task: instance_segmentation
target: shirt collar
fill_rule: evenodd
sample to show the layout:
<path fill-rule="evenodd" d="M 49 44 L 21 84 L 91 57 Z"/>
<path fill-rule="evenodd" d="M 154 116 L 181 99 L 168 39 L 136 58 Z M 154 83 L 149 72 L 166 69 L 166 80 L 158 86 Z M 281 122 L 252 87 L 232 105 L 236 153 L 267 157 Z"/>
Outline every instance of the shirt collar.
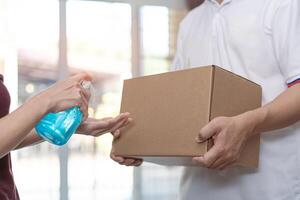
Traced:
<path fill-rule="evenodd" d="M 223 0 L 222 4 L 220 4 L 216 1 L 218 0 L 206 0 L 209 1 L 217 5 L 222 6 L 227 5 L 225 4 L 231 3 L 232 0 Z"/>

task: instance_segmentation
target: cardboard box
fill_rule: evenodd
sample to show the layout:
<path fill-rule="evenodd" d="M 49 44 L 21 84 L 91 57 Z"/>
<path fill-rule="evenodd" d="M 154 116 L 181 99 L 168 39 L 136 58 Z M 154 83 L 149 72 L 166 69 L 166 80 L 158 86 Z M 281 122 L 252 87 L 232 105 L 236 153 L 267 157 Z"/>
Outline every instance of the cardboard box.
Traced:
<path fill-rule="evenodd" d="M 213 144 L 212 139 L 206 142 L 201 144 L 196 143 L 195 139 L 202 127 L 206 125 L 209 121 L 219 116 L 234 116 L 257 108 L 261 106 L 261 102 L 262 94 L 260 86 L 248 80 L 216 66 L 203 67 L 166 73 L 155 75 L 136 78 L 124 81 L 124 85 L 121 108 L 121 112 L 130 112 L 133 119 L 133 123 L 122 130 L 121 138 L 114 143 L 115 154 L 119 156 L 128 157 L 142 158 L 146 161 L 166 165 L 182 165 L 189 166 L 193 165 L 191 157 L 204 155 Z M 254 168 L 258 167 L 260 139 L 258 135 L 251 138 L 246 145 L 240 159 L 236 165 Z"/>

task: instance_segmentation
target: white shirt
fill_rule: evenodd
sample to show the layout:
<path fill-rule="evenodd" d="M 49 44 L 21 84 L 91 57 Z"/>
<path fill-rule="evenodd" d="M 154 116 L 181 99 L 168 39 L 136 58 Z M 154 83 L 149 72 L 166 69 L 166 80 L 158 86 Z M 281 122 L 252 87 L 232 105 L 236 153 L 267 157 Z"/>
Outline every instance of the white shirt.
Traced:
<path fill-rule="evenodd" d="M 263 104 L 270 102 L 287 88 L 287 84 L 300 79 L 300 0 L 226 0 L 220 5 L 214 0 L 206 0 L 202 5 L 191 11 L 181 24 L 176 57 L 174 61 L 174 70 L 214 64 L 247 78 L 261 85 L 263 89 Z M 185 168 L 181 184 L 181 200 L 291 200 L 300 199 L 300 124 L 295 125 L 284 129 L 262 134 L 260 166 L 258 170 L 235 168 L 222 172 L 201 168 Z"/>

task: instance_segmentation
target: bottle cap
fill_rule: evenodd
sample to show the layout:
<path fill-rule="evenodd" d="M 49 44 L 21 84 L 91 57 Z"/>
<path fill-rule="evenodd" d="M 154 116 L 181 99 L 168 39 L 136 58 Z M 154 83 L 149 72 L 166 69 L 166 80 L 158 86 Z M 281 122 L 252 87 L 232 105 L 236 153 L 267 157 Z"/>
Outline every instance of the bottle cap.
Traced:
<path fill-rule="evenodd" d="M 85 81 L 85 80 L 81 82 L 82 87 L 87 90 L 90 90 L 92 85 L 90 81 Z"/>

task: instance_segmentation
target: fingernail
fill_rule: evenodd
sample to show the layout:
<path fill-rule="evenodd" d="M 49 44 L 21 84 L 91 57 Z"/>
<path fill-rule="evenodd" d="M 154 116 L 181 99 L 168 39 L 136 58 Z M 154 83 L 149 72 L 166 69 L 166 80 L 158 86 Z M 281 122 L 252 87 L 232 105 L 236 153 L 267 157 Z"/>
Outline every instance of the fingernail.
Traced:
<path fill-rule="evenodd" d="M 125 124 L 126 125 L 127 125 L 132 122 L 132 119 L 130 118 L 129 117 Z"/>
<path fill-rule="evenodd" d="M 197 143 L 201 143 L 205 142 L 205 141 L 199 134 L 195 139 Z"/>
<path fill-rule="evenodd" d="M 114 133 L 115 137 L 119 137 L 120 135 L 120 130 L 115 131 L 115 135 Z"/>
<path fill-rule="evenodd" d="M 124 162 L 124 158 L 119 157 L 115 159 L 120 163 L 123 163 Z"/>

